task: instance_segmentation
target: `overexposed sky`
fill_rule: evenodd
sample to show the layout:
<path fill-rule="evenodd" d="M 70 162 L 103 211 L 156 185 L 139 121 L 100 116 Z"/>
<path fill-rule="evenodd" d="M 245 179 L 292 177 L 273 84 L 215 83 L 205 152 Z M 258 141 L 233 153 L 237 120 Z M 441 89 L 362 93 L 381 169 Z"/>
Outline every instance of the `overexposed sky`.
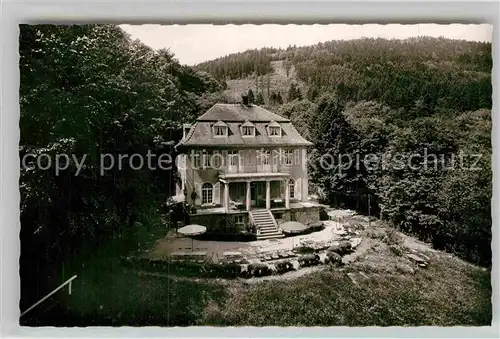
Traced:
<path fill-rule="evenodd" d="M 226 55 L 251 49 L 266 47 L 285 48 L 290 45 L 304 46 L 332 40 L 347 40 L 365 37 L 374 38 L 401 39 L 419 36 L 427 36 L 492 42 L 492 25 L 485 24 L 477 25 L 465 25 L 459 24 L 441 25 L 435 24 L 401 25 L 397 24 L 383 25 L 374 24 L 358 25 L 335 24 L 325 25 L 279 25 L 275 24 L 255 25 L 224 25 L 194 24 L 192 25 L 120 25 L 123 29 L 131 35 L 132 39 L 138 39 L 155 49 L 166 48 L 170 49 L 182 64 L 192 65 Z"/>

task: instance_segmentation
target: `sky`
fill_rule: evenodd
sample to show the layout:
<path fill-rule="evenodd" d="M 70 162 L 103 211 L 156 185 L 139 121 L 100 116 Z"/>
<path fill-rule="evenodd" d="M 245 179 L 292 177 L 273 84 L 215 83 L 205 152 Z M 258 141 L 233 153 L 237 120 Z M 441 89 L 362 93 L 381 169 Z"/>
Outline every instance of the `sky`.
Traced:
<path fill-rule="evenodd" d="M 447 25 L 430 24 L 408 25 L 391 24 L 387 25 L 370 24 L 362 25 L 330 24 L 326 25 L 280 25 L 276 24 L 254 25 L 217 25 L 203 24 L 197 25 L 120 25 L 123 29 L 131 35 L 132 39 L 138 39 L 155 49 L 166 48 L 173 52 L 181 64 L 193 65 L 205 61 L 214 59 L 225 55 L 263 47 L 285 48 L 291 45 L 301 46 L 310 45 L 331 40 L 347 40 L 365 37 L 374 38 L 401 39 L 419 36 L 428 36 L 491 42 L 493 26 L 488 24 L 474 25 L 453 24 Z"/>

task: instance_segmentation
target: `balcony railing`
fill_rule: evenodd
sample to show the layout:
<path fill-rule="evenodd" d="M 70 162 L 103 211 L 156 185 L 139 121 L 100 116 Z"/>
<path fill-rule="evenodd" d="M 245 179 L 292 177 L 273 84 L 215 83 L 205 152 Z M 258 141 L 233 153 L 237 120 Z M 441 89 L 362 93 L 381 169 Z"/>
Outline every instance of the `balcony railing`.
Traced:
<path fill-rule="evenodd" d="M 271 164 L 269 165 L 256 165 L 234 166 L 227 166 L 220 169 L 220 174 L 226 174 L 249 173 L 290 173 L 290 166 L 278 164 Z"/>

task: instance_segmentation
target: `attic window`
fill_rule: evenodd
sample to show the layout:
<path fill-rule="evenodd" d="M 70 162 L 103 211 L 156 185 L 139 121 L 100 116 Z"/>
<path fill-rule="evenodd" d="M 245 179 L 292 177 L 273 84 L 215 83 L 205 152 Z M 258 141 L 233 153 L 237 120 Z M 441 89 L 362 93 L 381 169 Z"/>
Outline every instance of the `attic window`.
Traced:
<path fill-rule="evenodd" d="M 270 123 L 267 128 L 268 130 L 268 135 L 272 137 L 281 137 L 282 133 L 281 126 L 276 122 L 274 121 Z"/>
<path fill-rule="evenodd" d="M 248 126 L 243 126 L 242 129 L 242 135 L 245 136 L 253 136 L 254 134 L 254 127 Z"/>
<path fill-rule="evenodd" d="M 213 135 L 216 137 L 227 137 L 228 135 L 228 127 L 224 122 L 220 121 L 213 125 Z"/>
<path fill-rule="evenodd" d="M 215 127 L 214 128 L 214 135 L 217 136 L 226 136 L 227 134 L 227 127 L 217 126 Z"/>
<path fill-rule="evenodd" d="M 280 127 L 269 127 L 269 135 L 272 136 L 281 136 L 281 131 Z"/>
<path fill-rule="evenodd" d="M 255 127 L 251 122 L 247 121 L 241 125 L 241 135 L 244 137 L 254 137 L 255 135 Z"/>

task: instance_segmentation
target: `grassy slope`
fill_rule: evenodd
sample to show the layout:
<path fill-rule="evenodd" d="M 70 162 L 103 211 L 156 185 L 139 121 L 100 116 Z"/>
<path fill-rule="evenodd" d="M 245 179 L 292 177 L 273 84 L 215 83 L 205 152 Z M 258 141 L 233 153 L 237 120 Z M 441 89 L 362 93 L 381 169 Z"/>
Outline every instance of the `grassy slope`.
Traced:
<path fill-rule="evenodd" d="M 316 272 L 293 279 L 256 282 L 181 278 L 168 276 L 168 271 L 163 275 L 145 275 L 123 267 L 110 253 L 103 253 L 101 260 L 94 260 L 81 269 L 70 296 L 64 291 L 56 295 L 52 308 L 42 307 L 23 320 L 24 325 L 86 326 L 93 325 L 119 326 L 124 325 L 140 326 L 149 325 L 172 326 L 207 325 L 223 326 L 232 325 L 315 326 L 357 326 L 438 325 L 442 326 L 459 325 L 489 325 L 492 318 L 490 272 L 471 265 L 446 253 L 429 250 L 426 254 L 431 258 L 429 268 L 416 270 L 415 274 L 402 274 L 394 266 L 410 262 L 405 257 L 394 254 L 379 236 L 374 236 L 365 231 L 362 245 L 350 258 L 352 262 L 344 269 L 322 266 Z M 355 272 L 356 285 L 347 277 L 346 272 Z M 365 272 L 367 279 L 358 273 Z"/>
<path fill-rule="evenodd" d="M 285 101 L 290 86 L 293 82 L 297 83 L 304 94 L 304 83 L 297 79 L 295 73 L 294 67 L 293 65 L 287 78 L 283 64 L 283 60 L 279 61 L 275 61 L 271 62 L 274 72 L 263 77 L 263 89 L 259 81 L 259 92 L 262 92 L 266 102 L 267 102 L 267 77 L 270 76 L 270 91 L 280 92 Z M 235 79 L 226 81 L 228 87 L 225 93 L 231 100 L 236 101 L 240 100 L 242 94 L 246 93 L 250 88 L 256 95 L 256 81 L 255 77 L 248 77 L 244 79 Z"/>
<path fill-rule="evenodd" d="M 427 269 L 418 271 L 415 275 L 393 274 L 386 272 L 375 275 L 368 273 L 369 280 L 355 274 L 358 285 L 354 285 L 345 272 L 334 269 L 317 272 L 293 281 L 271 281 L 261 284 L 244 285 L 234 284 L 230 296 L 224 305 L 209 304 L 205 310 L 203 323 L 216 325 L 233 326 L 241 325 L 260 326 L 412 326 L 432 325 L 441 326 L 466 325 L 489 325 L 491 320 L 491 293 L 489 273 L 470 266 L 454 258 L 442 258 L 433 262 Z"/>

